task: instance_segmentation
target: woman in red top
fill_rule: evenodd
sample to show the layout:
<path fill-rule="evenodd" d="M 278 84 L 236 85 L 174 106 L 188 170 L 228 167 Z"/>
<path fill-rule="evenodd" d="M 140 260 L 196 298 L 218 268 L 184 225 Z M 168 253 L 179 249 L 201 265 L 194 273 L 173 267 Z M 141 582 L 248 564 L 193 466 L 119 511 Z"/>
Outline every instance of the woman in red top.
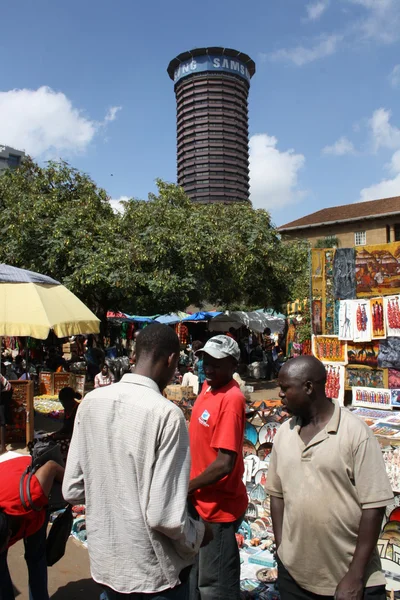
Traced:
<path fill-rule="evenodd" d="M 31 456 L 23 456 L 14 458 L 0 462 L 0 600 L 15 600 L 13 587 L 7 564 L 7 556 L 8 548 L 23 538 L 25 547 L 25 554 L 29 575 L 29 600 L 49 600 L 47 588 L 46 541 L 47 511 L 48 497 L 54 481 L 62 482 L 65 469 L 53 461 L 49 461 L 37 470 L 36 474 L 32 476 L 30 490 L 33 504 L 41 510 L 25 509 L 20 501 L 20 480 L 27 467 L 31 464 Z"/>

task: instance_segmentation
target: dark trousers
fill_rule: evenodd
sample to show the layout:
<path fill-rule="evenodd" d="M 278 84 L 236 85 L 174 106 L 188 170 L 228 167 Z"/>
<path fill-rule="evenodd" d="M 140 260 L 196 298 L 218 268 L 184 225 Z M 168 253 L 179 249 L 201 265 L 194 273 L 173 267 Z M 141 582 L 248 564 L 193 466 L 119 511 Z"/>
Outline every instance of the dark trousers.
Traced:
<path fill-rule="evenodd" d="M 240 600 L 240 556 L 235 534 L 242 521 L 242 518 L 235 522 L 229 523 L 207 523 L 211 526 L 214 538 L 206 547 L 201 548 L 190 575 L 190 600 Z"/>
<path fill-rule="evenodd" d="M 39 531 L 24 540 L 25 552 L 25 560 L 28 568 L 29 586 L 29 600 L 49 600 L 47 575 L 46 546 L 47 518 L 45 522 Z M 15 598 L 13 586 L 10 575 L 7 562 L 7 550 L 0 554 L 0 600 L 14 600 Z"/>
<path fill-rule="evenodd" d="M 105 589 L 101 598 L 105 600 L 122 600 L 126 599 L 139 600 L 188 600 L 188 592 L 189 590 L 187 582 L 175 587 L 175 588 L 166 590 L 162 592 L 157 592 L 153 594 L 138 593 L 126 594 L 119 593 L 109 589 Z"/>
<path fill-rule="evenodd" d="M 325 596 L 312 593 L 300 587 L 292 577 L 279 559 L 278 560 L 278 583 L 281 600 L 327 600 L 334 599 L 334 596 Z M 386 600 L 385 586 L 375 586 L 364 589 L 364 600 Z"/>

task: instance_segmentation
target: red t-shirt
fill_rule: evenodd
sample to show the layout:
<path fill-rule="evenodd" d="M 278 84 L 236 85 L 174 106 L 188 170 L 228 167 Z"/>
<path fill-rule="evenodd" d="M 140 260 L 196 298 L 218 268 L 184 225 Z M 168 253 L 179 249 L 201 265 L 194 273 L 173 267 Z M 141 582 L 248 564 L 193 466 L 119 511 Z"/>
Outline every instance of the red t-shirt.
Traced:
<path fill-rule="evenodd" d="M 243 446 L 245 419 L 245 399 L 237 383 L 233 379 L 229 384 L 217 390 L 212 390 L 205 381 L 201 394 L 197 399 L 193 408 L 190 425 L 191 479 L 197 477 L 217 458 L 218 450 L 222 449 L 235 452 L 237 456 L 234 468 L 230 474 L 211 486 L 195 491 L 192 497 L 194 505 L 200 515 L 205 521 L 216 522 L 233 522 L 243 515 L 246 509 L 248 501 L 245 485 L 242 480 L 244 470 L 243 455 Z"/>
<path fill-rule="evenodd" d="M 0 509 L 5 513 L 9 515 L 21 517 L 19 530 L 9 542 L 9 547 L 19 540 L 34 534 L 41 528 L 45 520 L 46 515 L 45 510 L 38 511 L 32 510 L 25 510 L 20 499 L 20 480 L 22 475 L 25 470 L 31 463 L 31 456 L 22 456 L 19 458 L 13 458 L 0 463 Z M 48 498 L 46 497 L 36 476 L 32 475 L 30 488 L 32 500 L 35 505 L 45 507 L 48 503 Z M 27 498 L 25 498 L 28 506 Z"/>

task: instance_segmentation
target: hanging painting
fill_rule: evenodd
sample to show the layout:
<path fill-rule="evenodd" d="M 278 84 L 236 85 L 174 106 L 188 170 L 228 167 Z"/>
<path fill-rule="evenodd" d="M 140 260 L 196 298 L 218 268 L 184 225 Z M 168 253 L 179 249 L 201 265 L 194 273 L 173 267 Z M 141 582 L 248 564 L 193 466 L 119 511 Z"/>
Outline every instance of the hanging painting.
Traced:
<path fill-rule="evenodd" d="M 392 406 L 391 401 L 391 392 L 387 389 L 379 389 L 368 387 L 353 387 L 352 394 L 352 405 L 379 409 L 391 410 Z"/>
<path fill-rule="evenodd" d="M 316 335 L 322 335 L 322 300 L 313 300 L 312 305 L 312 323 L 313 333 Z"/>
<path fill-rule="evenodd" d="M 372 339 L 382 339 L 386 338 L 385 314 L 384 313 L 384 301 L 382 297 L 378 297 L 370 299 L 371 335 Z"/>
<path fill-rule="evenodd" d="M 339 331 L 338 336 L 340 340 L 353 340 L 353 302 L 349 300 L 340 300 L 339 317 Z"/>
<path fill-rule="evenodd" d="M 340 405 L 340 406 L 344 406 L 344 394 L 345 372 L 345 367 L 340 365 L 329 364 L 325 364 L 326 374 L 327 372 L 327 378 L 325 388 L 326 397 L 336 400 Z"/>
<path fill-rule="evenodd" d="M 324 293 L 324 284 L 325 262 L 325 253 L 323 249 L 312 249 L 312 296 L 315 298 L 322 297 Z"/>
<path fill-rule="evenodd" d="M 350 389 L 354 387 L 364 387 L 383 388 L 387 388 L 387 370 L 378 368 L 359 367 L 353 366 L 347 366 L 346 370 L 345 385 L 346 389 Z"/>
<path fill-rule="evenodd" d="M 394 296 L 389 296 L 384 298 L 385 316 L 387 337 L 400 337 L 400 298 L 399 294 Z"/>
<path fill-rule="evenodd" d="M 393 369 L 389 369 L 388 372 L 388 387 L 391 389 L 400 389 L 400 370 Z"/>
<path fill-rule="evenodd" d="M 347 346 L 348 360 L 348 364 L 356 365 L 360 365 L 372 367 L 378 367 L 379 342 L 372 342 L 362 343 L 348 342 Z"/>
<path fill-rule="evenodd" d="M 383 295 L 400 293 L 400 242 L 371 246 L 361 246 L 356 248 L 356 275 L 357 297 L 373 297 Z"/>
<path fill-rule="evenodd" d="M 378 358 L 378 365 L 383 368 L 398 369 L 400 366 L 400 338 L 396 337 L 391 337 L 381 341 L 380 344 L 380 348 Z"/>
<path fill-rule="evenodd" d="M 371 341 L 371 325 L 370 308 L 370 304 L 369 300 L 354 300 L 353 303 L 353 341 L 358 342 L 366 342 Z"/>
<path fill-rule="evenodd" d="M 351 299 L 356 298 L 355 260 L 355 252 L 354 248 L 344 248 L 342 249 L 337 249 L 335 253 L 334 262 L 334 295 L 335 299 Z"/>
<path fill-rule="evenodd" d="M 335 251 L 330 249 L 325 251 L 325 304 L 323 312 L 322 326 L 324 335 L 334 335 L 335 317 L 335 309 L 334 286 L 333 272 L 334 272 L 333 266 Z"/>
<path fill-rule="evenodd" d="M 313 336 L 313 355 L 323 362 L 345 364 L 347 363 L 347 347 L 346 342 L 340 340 L 335 336 Z"/>
<path fill-rule="evenodd" d="M 400 406 L 400 389 L 391 389 L 391 394 L 392 406 L 399 408 Z"/>

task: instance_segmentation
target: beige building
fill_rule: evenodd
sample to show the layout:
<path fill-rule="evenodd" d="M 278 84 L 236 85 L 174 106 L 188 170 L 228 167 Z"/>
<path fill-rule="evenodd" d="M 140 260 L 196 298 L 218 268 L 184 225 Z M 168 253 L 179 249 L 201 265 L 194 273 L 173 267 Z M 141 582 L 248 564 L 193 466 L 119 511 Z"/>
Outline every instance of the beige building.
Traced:
<path fill-rule="evenodd" d="M 308 239 L 313 247 L 319 241 L 332 236 L 337 238 L 340 247 L 351 247 L 355 246 L 381 244 L 400 240 L 400 197 L 377 200 L 326 208 L 286 224 L 278 228 L 279 232 L 284 235 L 286 239 Z"/>

